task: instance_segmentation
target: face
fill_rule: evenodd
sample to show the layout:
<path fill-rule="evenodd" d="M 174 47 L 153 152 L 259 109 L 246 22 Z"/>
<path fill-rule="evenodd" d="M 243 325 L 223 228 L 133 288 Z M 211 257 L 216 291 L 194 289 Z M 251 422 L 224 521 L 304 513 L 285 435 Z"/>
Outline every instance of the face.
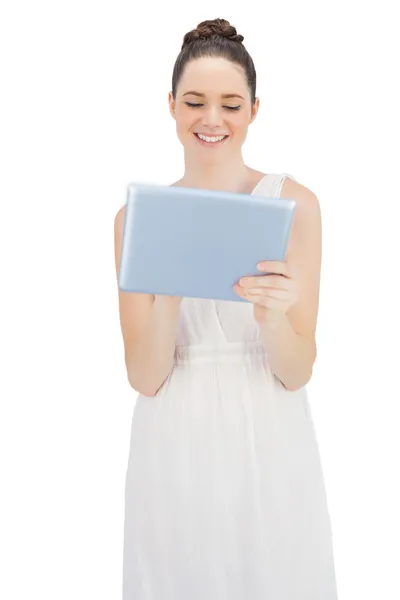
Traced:
<path fill-rule="evenodd" d="M 176 121 L 176 129 L 178 137 L 184 147 L 186 153 L 198 160 L 209 162 L 218 162 L 241 152 L 241 148 L 246 138 L 249 124 L 253 122 L 258 111 L 259 98 L 252 107 L 250 93 L 243 68 L 225 59 L 214 57 L 208 57 L 190 61 L 186 66 L 176 91 L 175 102 L 170 91 L 169 96 L 169 105 L 171 114 Z M 214 141 L 215 137 L 225 136 L 222 141 Z M 208 140 L 201 140 L 197 134 L 203 134 Z"/>

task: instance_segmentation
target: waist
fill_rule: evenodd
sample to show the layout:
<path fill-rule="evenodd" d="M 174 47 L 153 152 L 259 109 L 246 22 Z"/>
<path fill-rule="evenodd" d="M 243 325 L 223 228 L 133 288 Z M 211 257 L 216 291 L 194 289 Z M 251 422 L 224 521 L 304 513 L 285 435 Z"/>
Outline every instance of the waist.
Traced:
<path fill-rule="evenodd" d="M 194 345 L 184 346 L 176 346 L 174 356 L 174 363 L 177 364 L 217 362 L 241 362 L 248 359 L 255 360 L 264 360 L 266 356 L 266 351 L 262 342 L 249 342 L 247 343 L 239 342 L 237 343 L 230 343 L 220 346 Z"/>

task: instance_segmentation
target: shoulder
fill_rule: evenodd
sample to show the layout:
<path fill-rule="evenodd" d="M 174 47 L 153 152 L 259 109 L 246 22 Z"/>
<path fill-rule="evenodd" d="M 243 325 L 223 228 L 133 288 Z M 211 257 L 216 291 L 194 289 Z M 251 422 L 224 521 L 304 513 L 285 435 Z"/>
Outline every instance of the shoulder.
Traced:
<path fill-rule="evenodd" d="M 311 228 L 318 231 L 321 227 L 321 210 L 319 200 L 315 193 L 310 189 L 304 185 L 286 176 L 283 182 L 280 194 L 280 198 L 289 198 L 295 200 L 296 204 L 293 227 L 294 233 L 300 228 L 309 230 Z"/>
<path fill-rule="evenodd" d="M 289 240 L 288 253 L 292 260 L 303 252 L 309 251 L 319 258 L 321 253 L 322 233 L 321 210 L 319 200 L 316 194 L 310 189 L 304 185 L 288 177 L 286 177 L 283 183 L 280 195 L 281 198 L 289 198 L 295 200 L 296 204 L 291 232 Z"/>
<path fill-rule="evenodd" d="M 124 223 L 125 213 L 125 206 L 127 205 L 123 205 L 117 212 L 114 219 L 114 226 L 115 230 L 120 230 Z"/>
<path fill-rule="evenodd" d="M 285 176 L 282 186 L 280 196 L 282 198 L 290 198 L 295 200 L 297 204 L 296 208 L 296 212 L 312 214 L 318 214 L 320 211 L 320 204 L 317 196 L 312 190 L 295 180 Z"/>

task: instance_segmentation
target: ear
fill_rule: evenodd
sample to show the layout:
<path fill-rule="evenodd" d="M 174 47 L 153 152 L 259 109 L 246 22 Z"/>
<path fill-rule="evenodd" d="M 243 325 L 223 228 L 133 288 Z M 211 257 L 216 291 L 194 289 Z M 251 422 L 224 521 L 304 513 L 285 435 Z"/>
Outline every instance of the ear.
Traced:
<path fill-rule="evenodd" d="M 254 121 L 257 115 L 259 108 L 259 103 L 260 105 L 259 98 L 257 97 L 253 106 L 252 107 L 251 112 L 250 125 Z"/>
<path fill-rule="evenodd" d="M 171 116 L 175 119 L 175 102 L 172 95 L 172 94 L 171 90 L 168 94 L 168 98 L 169 108 Z"/>

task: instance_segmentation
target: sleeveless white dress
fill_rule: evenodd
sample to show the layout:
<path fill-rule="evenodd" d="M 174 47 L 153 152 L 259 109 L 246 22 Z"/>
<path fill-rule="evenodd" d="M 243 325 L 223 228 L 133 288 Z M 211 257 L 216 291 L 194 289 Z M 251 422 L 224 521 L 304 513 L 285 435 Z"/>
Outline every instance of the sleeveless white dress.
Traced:
<path fill-rule="evenodd" d="M 173 371 L 153 398 L 138 395 L 132 419 L 130 451 L 126 477 L 123 568 L 123 600 L 337 600 L 331 528 L 319 451 L 306 390 L 288 391 L 271 371 L 251 303 L 184 298 L 181 306 Z M 271 174 L 263 177 L 252 193 L 279 197 L 283 180 L 288 174 Z"/>

